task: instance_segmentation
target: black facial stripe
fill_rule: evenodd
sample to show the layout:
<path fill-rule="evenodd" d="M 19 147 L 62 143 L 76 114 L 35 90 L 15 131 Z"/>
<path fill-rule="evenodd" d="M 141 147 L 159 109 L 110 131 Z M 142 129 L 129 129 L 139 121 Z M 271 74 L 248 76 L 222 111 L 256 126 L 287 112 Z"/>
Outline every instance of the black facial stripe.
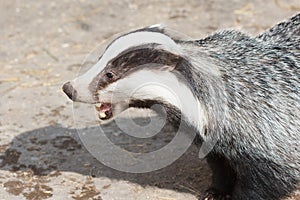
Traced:
<path fill-rule="evenodd" d="M 167 121 L 172 122 L 175 127 L 183 122 L 182 120 L 181 122 L 182 115 L 181 111 L 179 109 L 172 105 L 164 102 L 162 100 L 148 99 L 142 100 L 132 99 L 130 102 L 129 107 L 141 108 L 145 108 L 149 109 L 151 108 L 157 113 L 162 115 L 167 114 Z M 159 105 L 163 107 L 162 109 L 158 109 L 162 107 L 152 107 L 155 105 Z"/>
<path fill-rule="evenodd" d="M 110 69 L 114 71 L 120 72 L 123 71 L 123 72 L 127 71 L 136 67 L 142 66 L 146 64 L 151 64 L 149 63 L 164 65 L 172 66 L 176 66 L 178 62 L 179 62 L 181 57 L 180 56 L 161 49 L 147 48 L 142 48 L 144 49 L 139 48 L 122 54 L 111 61 L 109 63 Z M 119 73 L 122 74 L 124 73 Z"/>
<path fill-rule="evenodd" d="M 150 99 L 148 100 L 144 100 L 132 99 L 129 104 L 129 107 L 144 108 L 150 108 L 154 105 L 158 104 L 162 104 L 163 103 L 157 100 Z"/>
<path fill-rule="evenodd" d="M 134 47 L 122 53 L 118 56 L 110 61 L 109 62 L 104 70 L 97 75 L 90 84 L 89 87 L 90 91 L 94 94 L 99 90 L 103 89 L 109 84 L 120 79 L 137 70 L 148 67 L 160 67 L 164 65 L 176 67 L 180 63 L 181 63 L 184 58 L 178 55 L 172 53 L 168 51 L 161 49 L 154 49 L 158 44 L 151 44 L 149 49 L 149 45 Z M 113 79 L 108 79 L 104 77 L 107 72 L 113 72 L 115 76 Z M 146 64 L 155 64 L 153 65 L 148 65 Z"/>
<path fill-rule="evenodd" d="M 159 45 L 160 44 L 154 43 L 150 43 L 141 45 L 137 46 L 134 46 L 120 53 L 116 56 L 107 62 L 110 63 L 111 63 L 117 59 L 121 57 L 130 53 L 131 52 L 140 50 L 149 49 L 155 50 Z"/>

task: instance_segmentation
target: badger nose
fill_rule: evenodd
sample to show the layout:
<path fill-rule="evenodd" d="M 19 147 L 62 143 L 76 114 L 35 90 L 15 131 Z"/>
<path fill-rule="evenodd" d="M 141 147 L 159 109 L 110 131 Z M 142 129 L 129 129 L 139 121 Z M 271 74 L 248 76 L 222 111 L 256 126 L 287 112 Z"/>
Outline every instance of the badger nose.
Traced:
<path fill-rule="evenodd" d="M 68 82 L 64 84 L 62 88 L 62 89 L 67 96 L 72 100 L 75 101 L 77 93 L 75 89 L 74 91 L 74 89 L 70 82 Z"/>

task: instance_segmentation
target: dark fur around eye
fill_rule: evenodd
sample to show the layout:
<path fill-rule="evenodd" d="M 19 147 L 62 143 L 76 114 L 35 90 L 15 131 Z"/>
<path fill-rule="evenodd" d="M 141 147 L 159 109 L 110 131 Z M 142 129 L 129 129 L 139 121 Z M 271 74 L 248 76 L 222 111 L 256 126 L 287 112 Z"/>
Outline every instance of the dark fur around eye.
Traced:
<path fill-rule="evenodd" d="M 107 74 L 106 72 L 106 77 L 110 79 L 114 77 L 113 73 L 112 72 L 108 72 Z"/>

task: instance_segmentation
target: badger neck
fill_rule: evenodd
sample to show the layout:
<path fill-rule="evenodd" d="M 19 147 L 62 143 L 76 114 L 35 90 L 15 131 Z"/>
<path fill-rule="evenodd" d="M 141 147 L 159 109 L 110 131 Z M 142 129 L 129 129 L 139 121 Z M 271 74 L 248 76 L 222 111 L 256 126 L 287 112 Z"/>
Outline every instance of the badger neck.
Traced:
<path fill-rule="evenodd" d="M 182 46 L 183 58 L 174 70 L 174 72 L 184 76 L 185 80 L 184 80 L 195 96 L 199 101 L 205 111 L 206 118 L 207 120 L 205 125 L 198 132 L 203 140 L 212 138 L 218 140 L 221 132 L 223 132 L 226 125 L 227 110 L 226 94 L 225 85 L 222 79 L 222 68 L 217 65 L 217 59 L 213 59 L 208 55 L 206 51 L 196 46 L 190 45 L 186 46 L 184 45 Z"/>

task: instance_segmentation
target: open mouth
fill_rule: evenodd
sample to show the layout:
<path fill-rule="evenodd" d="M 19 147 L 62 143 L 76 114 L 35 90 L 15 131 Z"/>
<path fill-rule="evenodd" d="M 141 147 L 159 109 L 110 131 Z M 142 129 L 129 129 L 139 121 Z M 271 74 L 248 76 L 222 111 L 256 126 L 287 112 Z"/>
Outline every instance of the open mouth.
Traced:
<path fill-rule="evenodd" d="M 95 108 L 98 112 L 98 116 L 100 120 L 107 120 L 111 118 L 112 118 L 113 114 L 113 107 L 111 103 L 101 102 L 103 103 L 95 104 Z"/>

